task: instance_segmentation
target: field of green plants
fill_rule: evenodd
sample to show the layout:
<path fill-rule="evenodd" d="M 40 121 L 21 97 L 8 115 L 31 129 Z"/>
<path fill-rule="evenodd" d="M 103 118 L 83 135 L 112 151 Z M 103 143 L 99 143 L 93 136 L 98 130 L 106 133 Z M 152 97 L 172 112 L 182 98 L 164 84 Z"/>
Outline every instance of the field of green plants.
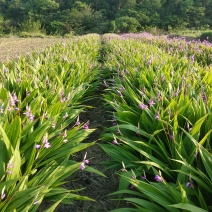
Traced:
<path fill-rule="evenodd" d="M 53 202 L 45 212 L 55 211 L 59 204 L 70 204 L 79 200 L 92 201 L 89 197 L 78 195 L 82 188 L 74 189 L 68 189 L 63 186 L 67 179 L 75 180 L 75 173 L 79 171 L 94 173 L 98 176 L 106 176 L 99 170 L 93 168 L 86 150 L 95 145 L 99 145 L 111 159 L 107 161 L 98 161 L 108 169 L 113 169 L 119 179 L 119 186 L 115 191 L 107 194 L 121 202 L 129 202 L 129 208 L 118 206 L 113 212 L 149 211 L 169 211 L 173 212 L 188 211 L 197 212 L 212 211 L 212 204 L 210 199 L 212 194 L 212 90 L 212 44 L 206 41 L 186 41 L 182 39 L 169 39 L 165 37 L 155 37 L 147 33 L 122 35 L 108 34 L 101 36 L 94 34 L 73 38 L 68 41 L 48 47 L 41 53 L 33 53 L 18 60 L 0 64 L 0 190 L 1 194 L 0 203 L 0 211 L 5 212 L 37 211 L 44 201 Z M 82 118 L 84 112 L 94 97 L 97 92 L 104 102 L 104 113 L 108 113 L 110 128 L 107 123 L 101 136 L 96 140 L 90 141 L 89 137 L 96 129 L 90 129 L 90 122 Z M 76 161 L 76 156 L 81 151 L 85 152 L 81 161 Z"/>

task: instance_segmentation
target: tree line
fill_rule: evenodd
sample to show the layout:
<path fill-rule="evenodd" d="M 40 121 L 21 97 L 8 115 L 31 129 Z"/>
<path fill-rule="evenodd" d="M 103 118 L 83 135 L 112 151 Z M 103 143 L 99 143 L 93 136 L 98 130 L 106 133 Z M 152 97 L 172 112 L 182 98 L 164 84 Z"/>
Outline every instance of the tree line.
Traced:
<path fill-rule="evenodd" d="M 104 33 L 113 32 L 117 33 L 138 32 L 156 27 L 163 30 L 168 31 L 171 29 L 182 29 L 186 28 L 199 29 L 208 29 L 212 27 L 212 0 L 80 0 L 0 0 L 0 34 L 15 34 L 19 32 L 38 32 L 50 35 L 62 35 L 70 33 L 78 34 L 93 33 Z"/>

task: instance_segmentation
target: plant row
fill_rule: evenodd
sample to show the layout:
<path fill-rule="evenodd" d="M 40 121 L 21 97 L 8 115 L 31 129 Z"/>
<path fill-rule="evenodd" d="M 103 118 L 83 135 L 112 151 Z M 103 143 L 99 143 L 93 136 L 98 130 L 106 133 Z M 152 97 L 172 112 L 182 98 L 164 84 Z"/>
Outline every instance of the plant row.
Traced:
<path fill-rule="evenodd" d="M 211 169 L 212 163 L 211 135 L 212 129 L 211 125 L 212 121 L 212 67 L 206 61 L 202 67 L 201 62 L 191 62 L 190 58 L 185 56 L 180 47 L 175 40 L 165 42 L 159 38 L 152 38 L 148 40 L 142 36 L 131 35 L 123 36 L 109 34 L 104 36 L 106 53 L 104 68 L 109 80 L 105 80 L 106 91 L 104 97 L 113 115 L 111 121 L 112 125 L 102 138 L 109 144 L 101 144 L 102 149 L 113 158 L 104 164 L 111 168 L 117 168 L 120 177 L 119 190 L 112 194 L 117 194 L 119 199 L 132 203 L 135 207 L 119 209 L 113 211 L 179 211 L 183 210 L 194 211 L 207 211 L 212 209 L 210 198 L 212 191 L 212 173 Z M 203 56 L 199 60 L 204 61 L 205 55 L 212 51 L 211 46 L 190 43 L 186 45 L 188 51 L 195 52 L 193 46 L 200 45 Z M 174 55 L 166 51 L 172 45 L 176 47 Z"/>
<path fill-rule="evenodd" d="M 79 169 L 92 172 L 100 173 L 92 168 L 87 166 L 89 162 L 85 155 L 80 162 L 76 162 L 74 157 L 75 153 L 81 151 L 94 144 L 94 142 L 83 142 L 94 130 L 89 128 L 89 122 L 81 123 L 80 113 L 85 109 L 84 102 L 90 98 L 91 94 L 97 87 L 99 75 L 98 52 L 100 43 L 100 39 L 98 35 L 87 35 L 89 36 L 78 37 L 67 42 L 50 47 L 40 54 L 35 53 L 30 56 L 20 58 L 18 62 L 11 61 L 5 65 L 1 64 L 0 69 L 0 147 L 1 151 L 0 160 L 0 189 L 1 193 L 0 204 L 0 211 L 36 211 L 43 200 L 50 200 L 55 203 L 45 211 L 53 211 L 59 203 L 71 204 L 75 199 L 88 200 L 89 198 L 75 194 L 78 190 L 69 190 L 63 187 L 64 181 L 68 176 L 72 180 L 71 176 Z"/>
<path fill-rule="evenodd" d="M 186 37 L 177 38 L 177 37 L 172 39 L 167 36 L 153 36 L 153 35 L 149 33 L 145 33 L 135 34 L 132 33 L 128 34 L 123 34 L 121 37 L 124 39 L 135 39 L 139 42 L 148 43 L 146 44 L 154 45 L 158 46 L 160 49 L 173 56 L 180 58 L 185 57 L 192 63 L 197 63 L 202 66 L 206 67 L 212 64 L 212 45 L 207 39 L 202 42 L 199 41 L 201 40 L 194 39 L 190 39 L 190 40 L 186 39 Z"/>

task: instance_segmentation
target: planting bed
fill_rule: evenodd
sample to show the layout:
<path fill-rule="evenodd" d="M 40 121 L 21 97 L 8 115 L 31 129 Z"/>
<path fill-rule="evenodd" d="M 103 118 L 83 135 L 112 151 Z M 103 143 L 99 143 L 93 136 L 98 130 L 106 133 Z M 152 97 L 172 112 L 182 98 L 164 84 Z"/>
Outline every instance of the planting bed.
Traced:
<path fill-rule="evenodd" d="M 212 142 L 212 46 L 209 42 L 187 41 L 180 39 L 170 39 L 166 37 L 157 37 L 144 33 L 122 35 L 108 34 L 101 36 L 94 34 L 69 39 L 33 40 L 34 44 L 39 42 L 40 50 L 22 57 L 14 57 L 13 61 L 7 61 L 11 51 L 7 46 L 7 40 L 0 40 L 1 52 L 10 52 L 1 55 L 0 74 L 1 79 L 0 90 L 0 147 L 1 151 L 0 164 L 0 188 L 1 194 L 0 211 L 61 211 L 163 211 L 212 211 L 210 198 L 212 191 L 212 152 L 211 148 Z M 32 40 L 19 39 L 20 46 L 25 41 L 27 46 Z M 49 46 L 45 49 L 43 43 Z"/>

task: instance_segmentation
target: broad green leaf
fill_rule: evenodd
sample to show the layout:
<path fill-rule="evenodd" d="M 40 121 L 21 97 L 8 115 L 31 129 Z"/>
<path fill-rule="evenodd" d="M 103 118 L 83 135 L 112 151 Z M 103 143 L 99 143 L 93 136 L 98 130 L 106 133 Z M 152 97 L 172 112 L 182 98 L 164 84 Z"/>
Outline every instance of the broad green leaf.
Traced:
<path fill-rule="evenodd" d="M 171 207 L 177 208 L 193 212 L 207 212 L 207 210 L 205 210 L 196 206 L 186 203 L 178 203 L 180 204 L 168 205 Z"/>
<path fill-rule="evenodd" d="M 201 118 L 196 122 L 192 128 L 191 132 L 190 132 L 192 136 L 193 136 L 200 132 L 200 129 L 202 125 L 205 121 L 208 116 L 209 115 L 205 115 L 205 116 Z"/>
<path fill-rule="evenodd" d="M 21 120 L 19 116 L 17 116 L 13 119 L 12 123 L 7 126 L 6 131 L 9 141 L 10 139 L 11 144 L 15 150 L 15 148 L 19 148 L 21 133 Z"/>

